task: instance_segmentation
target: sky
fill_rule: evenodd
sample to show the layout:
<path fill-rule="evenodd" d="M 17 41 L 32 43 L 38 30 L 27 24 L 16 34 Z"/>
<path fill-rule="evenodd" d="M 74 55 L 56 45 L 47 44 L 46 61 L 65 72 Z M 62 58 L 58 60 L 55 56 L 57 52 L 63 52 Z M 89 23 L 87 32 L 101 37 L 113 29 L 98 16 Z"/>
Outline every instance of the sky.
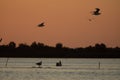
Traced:
<path fill-rule="evenodd" d="M 73 48 L 80 47 L 86 47 L 90 45 L 94 46 L 97 43 L 104 43 L 109 47 L 116 47 L 116 46 L 120 47 L 120 0 L 0 0 L 0 38 L 4 39 L 2 40 L 1 44 L 7 44 L 12 41 L 13 41 L 18 44 L 21 43 L 31 44 L 34 41 L 43 43 L 51 46 L 55 46 L 57 42 L 58 43 L 62 43 L 64 46 Z M 101 15 L 97 16 L 92 15 L 91 12 L 95 10 L 95 8 L 100 8 Z M 46 26 L 42 27 L 38 27 L 37 24 L 44 22 Z M 89 19 L 93 19 L 90 22 Z"/>

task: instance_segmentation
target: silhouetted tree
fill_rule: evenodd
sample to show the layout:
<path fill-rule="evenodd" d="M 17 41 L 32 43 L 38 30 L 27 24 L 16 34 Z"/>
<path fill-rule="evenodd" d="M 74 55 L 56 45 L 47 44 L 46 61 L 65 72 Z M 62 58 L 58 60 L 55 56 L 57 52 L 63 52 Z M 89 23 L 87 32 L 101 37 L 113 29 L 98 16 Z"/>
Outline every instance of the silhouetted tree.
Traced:
<path fill-rule="evenodd" d="M 10 42 L 8 45 L 9 48 L 16 48 L 16 43 L 14 42 Z"/>
<path fill-rule="evenodd" d="M 100 46 L 97 42 L 97 44 L 95 44 L 95 48 L 98 49 L 100 48 Z"/>
<path fill-rule="evenodd" d="M 120 49 L 119 47 L 113 48 L 107 48 L 105 44 L 104 43 L 98 44 L 99 43 L 95 44 L 95 46 L 94 47 L 90 46 L 89 46 L 85 48 L 75 48 L 77 49 L 71 48 L 63 47 L 63 44 L 61 43 L 57 43 L 55 47 L 50 46 L 46 45 L 45 45 L 42 43 L 38 43 L 34 42 L 30 45 L 25 44 L 24 42 L 24 44 L 22 43 L 18 45 L 20 46 L 16 47 L 16 43 L 15 42 L 11 42 L 7 45 L 0 45 L 0 57 L 40 57 L 44 58 L 42 57 L 47 58 L 120 58 Z"/>
<path fill-rule="evenodd" d="M 32 48 L 37 48 L 38 46 L 36 42 L 33 42 L 31 45 Z"/>
<path fill-rule="evenodd" d="M 22 42 L 21 45 L 20 43 L 18 47 L 21 48 L 25 48 L 30 47 L 28 45 L 24 43 L 24 45 Z"/>
<path fill-rule="evenodd" d="M 56 48 L 62 48 L 63 47 L 62 43 L 57 43 L 56 46 Z"/>
<path fill-rule="evenodd" d="M 102 49 L 105 49 L 106 47 L 107 46 L 103 43 L 100 44 L 102 45 L 100 45 Z"/>
<path fill-rule="evenodd" d="M 44 45 L 43 43 L 38 43 L 38 47 L 42 48 L 40 47 L 42 47 L 43 49 Z"/>
<path fill-rule="evenodd" d="M 106 47 L 106 45 L 104 43 L 98 44 L 99 43 L 95 44 L 95 48 L 98 49 L 105 49 Z"/>

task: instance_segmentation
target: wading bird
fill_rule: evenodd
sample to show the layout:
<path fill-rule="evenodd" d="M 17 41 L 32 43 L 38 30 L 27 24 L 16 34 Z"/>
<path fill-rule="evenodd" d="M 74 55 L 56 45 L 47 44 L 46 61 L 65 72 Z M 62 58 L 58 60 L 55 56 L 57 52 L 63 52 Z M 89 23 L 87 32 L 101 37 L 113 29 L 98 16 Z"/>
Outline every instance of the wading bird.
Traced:
<path fill-rule="evenodd" d="M 39 62 L 35 64 L 39 66 L 39 69 L 42 64 L 42 61 Z"/>

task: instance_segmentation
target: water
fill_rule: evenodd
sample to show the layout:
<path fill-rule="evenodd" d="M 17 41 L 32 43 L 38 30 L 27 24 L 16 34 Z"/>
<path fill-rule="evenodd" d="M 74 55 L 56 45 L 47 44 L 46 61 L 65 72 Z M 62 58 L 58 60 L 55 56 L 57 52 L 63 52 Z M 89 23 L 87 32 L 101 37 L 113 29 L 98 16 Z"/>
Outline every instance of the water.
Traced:
<path fill-rule="evenodd" d="M 54 59 L 48 58 L 50 59 L 44 58 L 8 58 L 10 59 L 4 58 L 0 58 L 0 80 L 120 80 L 120 59 L 69 59 L 71 58 L 67 59 L 55 58 Z M 56 61 L 57 63 L 60 59 L 62 61 L 62 67 L 56 67 Z M 43 63 L 43 64 L 39 69 L 38 66 L 35 64 L 40 61 L 44 62 Z M 99 67 L 99 61 L 100 63 L 100 70 Z M 8 59 L 8 63 L 6 65 L 6 63 Z"/>

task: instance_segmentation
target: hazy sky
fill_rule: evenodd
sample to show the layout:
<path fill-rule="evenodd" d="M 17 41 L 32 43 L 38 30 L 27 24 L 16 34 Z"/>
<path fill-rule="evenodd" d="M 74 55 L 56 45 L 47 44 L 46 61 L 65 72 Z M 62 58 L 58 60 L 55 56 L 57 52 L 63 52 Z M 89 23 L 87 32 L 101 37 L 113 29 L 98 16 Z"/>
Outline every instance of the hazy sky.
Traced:
<path fill-rule="evenodd" d="M 11 41 L 13 41 L 17 43 L 25 43 L 30 44 L 34 41 L 39 42 L 50 45 L 51 46 L 55 46 L 56 43 L 60 42 L 64 44 L 64 46 L 71 47 L 85 47 L 90 45 L 94 45 L 96 43 L 105 43 L 107 46 L 112 47 L 120 46 L 120 0 L 0 0 L 0 35 L 3 39 L 3 40 L 0 44 L 7 44 Z M 95 16 L 91 15 L 91 11 L 95 11 L 95 8 L 100 8 L 102 14 L 98 16 Z M 46 27 L 41 28 L 37 27 L 37 25 L 42 22 L 45 22 Z M 90 22 L 89 19 L 93 19 Z"/>

